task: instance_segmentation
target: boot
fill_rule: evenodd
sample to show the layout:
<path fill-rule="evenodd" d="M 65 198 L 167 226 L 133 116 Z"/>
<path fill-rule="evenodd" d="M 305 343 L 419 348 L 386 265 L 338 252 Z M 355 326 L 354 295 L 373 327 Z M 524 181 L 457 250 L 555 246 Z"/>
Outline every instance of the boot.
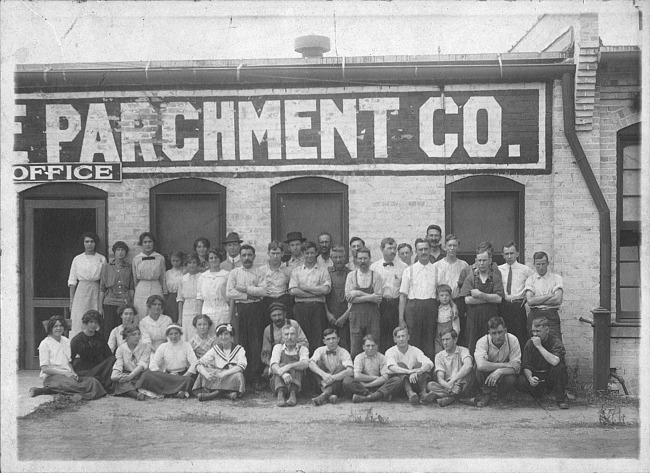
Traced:
<path fill-rule="evenodd" d="M 30 387 L 29 393 L 30 397 L 34 397 L 46 394 L 46 389 L 44 388 L 40 388 L 32 387 L 31 389 Z"/>
<path fill-rule="evenodd" d="M 326 403 L 328 399 L 329 395 L 327 393 L 323 393 L 318 396 L 314 398 L 312 398 L 312 402 L 315 406 L 319 406 Z"/>
<path fill-rule="evenodd" d="M 366 396 L 358 394 L 353 394 L 352 401 L 354 403 L 360 403 L 367 402 L 368 400 L 368 396 Z"/>
<path fill-rule="evenodd" d="M 375 402 L 380 400 L 384 398 L 383 393 L 379 392 L 375 392 L 366 397 L 366 402 Z"/>
<path fill-rule="evenodd" d="M 292 388 L 290 391 L 289 398 L 286 403 L 288 407 L 289 406 L 292 407 L 296 405 L 297 403 L 297 394 L 296 390 Z"/>
<path fill-rule="evenodd" d="M 279 389 L 277 395 L 277 406 L 280 407 L 286 407 L 287 404 L 285 398 L 285 391 L 281 389 Z"/>
<path fill-rule="evenodd" d="M 217 390 L 207 393 L 199 393 L 197 397 L 200 402 L 203 402 L 211 400 L 217 399 L 221 393 L 219 390 Z"/>

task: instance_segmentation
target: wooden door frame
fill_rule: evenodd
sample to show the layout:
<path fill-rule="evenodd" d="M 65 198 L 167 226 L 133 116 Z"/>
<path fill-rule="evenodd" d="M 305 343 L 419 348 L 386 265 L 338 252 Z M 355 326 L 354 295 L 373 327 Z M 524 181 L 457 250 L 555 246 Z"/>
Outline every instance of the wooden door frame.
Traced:
<path fill-rule="evenodd" d="M 318 194 L 329 194 L 341 196 L 341 212 L 343 220 L 341 227 L 343 231 L 341 244 L 347 249 L 349 236 L 349 216 L 348 185 L 332 179 L 320 177 L 300 177 L 281 182 L 271 187 L 271 240 L 284 241 L 285 235 L 280 235 L 280 224 L 278 208 L 280 204 L 279 200 L 281 195 Z"/>
<path fill-rule="evenodd" d="M 20 213 L 22 220 L 20 227 L 20 257 L 22 272 L 20 280 L 20 311 L 22 315 L 19 319 L 19 367 L 23 369 L 38 369 L 38 357 L 31 355 L 36 353 L 33 329 L 35 316 L 35 307 L 64 307 L 64 313 L 69 319 L 69 298 L 35 298 L 33 285 L 34 277 L 34 227 L 33 210 L 39 208 L 64 208 L 68 209 L 83 208 L 96 208 L 96 226 L 95 231 L 101 239 L 97 251 L 102 254 L 106 255 L 107 217 L 107 195 L 104 191 L 81 184 L 67 184 L 48 184 L 28 189 L 20 194 Z"/>

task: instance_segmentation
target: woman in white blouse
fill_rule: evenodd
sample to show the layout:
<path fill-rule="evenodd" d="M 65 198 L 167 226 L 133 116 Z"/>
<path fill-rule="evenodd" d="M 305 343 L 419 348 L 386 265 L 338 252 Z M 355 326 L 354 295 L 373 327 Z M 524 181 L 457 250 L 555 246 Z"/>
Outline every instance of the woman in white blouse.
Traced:
<path fill-rule="evenodd" d="M 230 318 L 229 301 L 226 296 L 226 288 L 229 272 L 225 270 L 220 269 L 221 262 L 225 260 L 226 256 L 225 251 L 221 249 L 210 249 L 208 252 L 208 258 L 209 270 L 201 274 L 199 278 L 197 298 L 203 306 L 199 306 L 199 313 L 207 315 L 212 320 L 212 324 L 210 328 L 210 334 L 214 336 L 216 327 L 222 324 L 226 324 L 231 322 Z"/>
<path fill-rule="evenodd" d="M 188 398 L 195 378 L 197 359 L 190 344 L 182 340 L 182 327 L 172 324 L 166 328 L 167 343 L 163 343 L 152 356 L 150 361 L 149 370 L 144 373 L 136 384 L 139 392 L 151 397 L 157 398 L 167 396 L 183 399 Z"/>
<path fill-rule="evenodd" d="M 96 247 L 99 243 L 99 238 L 97 234 L 93 232 L 87 232 L 83 234 L 84 253 L 78 255 L 73 259 L 70 270 L 68 282 L 70 290 L 70 307 L 72 324 L 72 328 L 69 334 L 71 338 L 82 330 L 82 323 L 81 321 L 83 314 L 92 309 L 97 310 L 99 306 L 99 292 L 101 269 L 106 260 L 104 256 L 96 252 Z"/>
<path fill-rule="evenodd" d="M 164 299 L 158 295 L 153 295 L 148 298 L 146 303 L 148 310 L 148 315 L 140 321 L 139 325 L 142 336 L 142 342 L 150 344 L 153 353 L 157 350 L 159 346 L 165 342 L 166 332 L 168 326 L 172 324 L 171 318 L 166 315 L 162 314 Z"/>
<path fill-rule="evenodd" d="M 132 264 L 132 271 L 135 287 L 134 304 L 138 311 L 139 316 L 142 317 L 147 313 L 146 301 L 152 295 L 158 295 L 163 296 L 168 293 L 165 278 L 166 269 L 164 256 L 154 251 L 155 239 L 154 235 L 149 232 L 143 232 L 139 238 L 139 244 L 142 248 L 142 252 L 134 257 Z M 140 321 L 136 318 L 136 324 Z"/>
<path fill-rule="evenodd" d="M 131 324 L 134 324 L 135 317 L 137 313 L 137 309 L 131 304 L 126 304 L 128 305 L 118 307 L 117 314 L 122 320 L 122 324 L 114 328 L 110 333 L 108 341 L 108 345 L 114 355 L 116 351 L 124 342 L 122 336 L 125 327 Z"/>
<path fill-rule="evenodd" d="M 69 339 L 63 336 L 66 325 L 65 319 L 61 316 L 53 316 L 48 319 L 46 329 L 47 335 L 38 347 L 39 353 L 39 362 L 41 369 L 40 377 L 43 381 L 43 388 L 30 388 L 30 397 L 47 394 L 63 394 L 72 395 L 73 400 L 79 400 L 83 399 L 90 400 L 104 396 L 106 392 L 99 381 L 93 377 L 80 377 L 74 372 L 71 362 L 71 349 Z"/>

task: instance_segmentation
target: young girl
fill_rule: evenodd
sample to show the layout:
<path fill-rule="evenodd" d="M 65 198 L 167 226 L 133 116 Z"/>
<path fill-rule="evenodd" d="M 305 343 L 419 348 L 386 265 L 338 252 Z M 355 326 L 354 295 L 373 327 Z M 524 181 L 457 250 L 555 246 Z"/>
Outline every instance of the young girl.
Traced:
<path fill-rule="evenodd" d="M 196 332 L 190 341 L 190 344 L 198 360 L 217 343 L 216 335 L 210 335 L 210 329 L 213 324 L 212 320 L 205 314 L 201 314 L 194 317 L 193 322 Z"/>
<path fill-rule="evenodd" d="M 166 271 L 165 277 L 167 288 L 169 292 L 165 297 L 164 313 L 170 317 L 173 323 L 178 323 L 178 307 L 177 298 L 178 288 L 183 275 L 182 266 L 184 255 L 182 251 L 177 251 L 170 254 L 171 269 Z"/>
<path fill-rule="evenodd" d="M 199 256 L 193 253 L 186 258 L 185 264 L 187 271 L 181 279 L 177 296 L 179 320 L 179 325 L 183 327 L 184 337 L 184 341 L 188 342 L 193 337 L 195 330 L 192 324 L 194 317 L 200 313 L 201 307 L 201 302 L 197 298 L 198 285 L 200 273 L 199 270 Z"/>
<path fill-rule="evenodd" d="M 457 307 L 451 298 L 452 290 L 450 286 L 446 284 L 442 284 L 437 286 L 436 290 L 437 294 L 437 299 L 439 303 L 437 321 L 437 326 L 435 340 L 435 352 L 436 354 L 443 350 L 441 339 L 441 335 L 442 331 L 448 328 L 453 328 L 457 334 L 460 333 L 460 321 Z"/>

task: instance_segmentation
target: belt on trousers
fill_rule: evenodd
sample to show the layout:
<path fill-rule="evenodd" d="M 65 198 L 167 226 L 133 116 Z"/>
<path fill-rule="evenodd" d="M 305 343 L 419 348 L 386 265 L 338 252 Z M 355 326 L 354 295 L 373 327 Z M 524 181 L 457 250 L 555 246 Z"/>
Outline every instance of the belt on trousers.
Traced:
<path fill-rule="evenodd" d="M 513 299 L 509 301 L 505 301 L 511 303 L 523 304 L 523 301 L 525 301 L 524 297 L 519 299 Z"/>

